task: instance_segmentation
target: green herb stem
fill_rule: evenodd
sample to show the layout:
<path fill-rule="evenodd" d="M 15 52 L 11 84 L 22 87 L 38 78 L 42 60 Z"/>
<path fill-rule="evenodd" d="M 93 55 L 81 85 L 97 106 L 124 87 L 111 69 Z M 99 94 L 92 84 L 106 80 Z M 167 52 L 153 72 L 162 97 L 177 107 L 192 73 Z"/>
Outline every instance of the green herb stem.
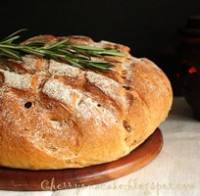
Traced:
<path fill-rule="evenodd" d="M 97 61 L 93 61 L 91 57 L 114 56 L 124 56 L 125 54 L 120 51 L 115 49 L 101 48 L 90 46 L 85 45 L 73 44 L 69 43 L 67 39 L 56 42 L 51 44 L 40 42 L 33 42 L 26 44 L 21 44 L 16 42 L 21 36 L 17 34 L 22 31 L 19 30 L 18 32 L 14 33 L 0 41 L 0 56 L 6 58 L 21 60 L 24 55 L 29 54 L 35 55 L 40 57 L 64 60 L 72 66 L 83 68 L 93 68 L 103 70 L 108 70 L 113 66 L 109 62 L 105 62 L 101 60 Z"/>

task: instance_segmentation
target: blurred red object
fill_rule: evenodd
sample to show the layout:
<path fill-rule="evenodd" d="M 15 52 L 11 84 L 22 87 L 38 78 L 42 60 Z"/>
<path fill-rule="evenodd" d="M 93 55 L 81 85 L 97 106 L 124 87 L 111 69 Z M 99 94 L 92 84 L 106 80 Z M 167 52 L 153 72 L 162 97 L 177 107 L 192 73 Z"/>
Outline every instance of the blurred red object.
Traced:
<path fill-rule="evenodd" d="M 193 74 L 198 72 L 198 71 L 197 67 L 193 66 L 191 66 L 190 68 L 189 66 L 188 72 L 189 74 Z"/>

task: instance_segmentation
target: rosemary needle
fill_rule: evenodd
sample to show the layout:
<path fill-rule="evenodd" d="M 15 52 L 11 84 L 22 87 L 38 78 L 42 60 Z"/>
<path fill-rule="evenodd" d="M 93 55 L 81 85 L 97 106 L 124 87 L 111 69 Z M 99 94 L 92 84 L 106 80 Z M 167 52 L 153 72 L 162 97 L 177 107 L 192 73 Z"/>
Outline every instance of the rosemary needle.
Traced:
<path fill-rule="evenodd" d="M 25 30 L 23 29 L 13 33 L 0 41 L 0 57 L 8 58 L 12 59 L 21 60 L 24 55 L 29 54 L 51 59 L 59 59 L 65 61 L 72 66 L 83 68 L 93 68 L 103 70 L 108 70 L 113 66 L 109 62 L 92 60 L 91 56 L 92 57 L 111 56 L 124 56 L 125 54 L 120 51 L 116 49 L 102 48 L 91 46 L 84 45 L 74 44 L 69 43 L 67 39 L 48 44 L 48 43 L 39 42 L 37 41 L 26 44 L 20 44 L 18 41 L 20 37 L 19 33 Z"/>

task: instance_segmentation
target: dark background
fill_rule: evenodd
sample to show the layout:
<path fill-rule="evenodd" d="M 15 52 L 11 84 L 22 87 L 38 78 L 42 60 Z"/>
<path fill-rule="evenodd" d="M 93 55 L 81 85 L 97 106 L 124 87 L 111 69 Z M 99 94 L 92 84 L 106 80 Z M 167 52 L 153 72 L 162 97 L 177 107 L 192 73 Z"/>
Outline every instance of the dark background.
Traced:
<path fill-rule="evenodd" d="M 173 80 L 173 55 L 176 49 L 178 41 L 178 30 L 185 25 L 189 16 L 200 14 L 200 0 L 113 0 L 56 0 L 52 1 L 42 0 L 11 1 L 7 0 L 0 2 L 0 14 L 1 26 L 0 37 L 5 36 L 21 28 L 27 28 L 30 30 L 24 34 L 25 37 L 37 34 L 42 34 L 46 33 L 51 34 L 65 35 L 72 34 L 81 34 L 91 36 L 94 40 L 99 40 L 103 39 L 123 43 L 131 47 L 133 55 L 140 57 L 144 56 L 153 59 L 168 74 L 171 80 Z"/>

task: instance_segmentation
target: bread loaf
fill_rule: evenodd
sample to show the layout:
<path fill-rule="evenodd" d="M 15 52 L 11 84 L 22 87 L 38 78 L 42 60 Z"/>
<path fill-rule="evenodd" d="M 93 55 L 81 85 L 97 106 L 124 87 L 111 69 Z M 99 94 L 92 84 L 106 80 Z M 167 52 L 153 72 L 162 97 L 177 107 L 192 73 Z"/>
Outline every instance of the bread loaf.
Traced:
<path fill-rule="evenodd" d="M 112 161 L 124 156 L 129 153 L 148 138 L 160 124 L 166 119 L 172 103 L 172 90 L 169 81 L 163 72 L 152 62 L 145 58 L 134 58 L 129 52 L 129 47 L 105 41 L 95 42 L 90 38 L 82 36 L 69 36 L 68 38 L 71 43 L 95 46 L 105 48 L 115 48 L 127 54 L 123 57 L 109 56 L 100 57 L 105 61 L 114 65 L 110 71 L 105 71 L 86 69 L 82 69 L 68 65 L 67 63 L 50 59 L 46 59 L 31 55 L 27 55 L 23 57 L 23 61 L 19 61 L 0 59 L 0 65 L 0 165 L 13 168 L 34 169 L 34 170 L 45 169 L 79 168 Z M 50 42 L 59 38 L 53 36 L 46 35 L 34 37 L 26 41 L 29 43 L 36 40 L 41 41 Z"/>

